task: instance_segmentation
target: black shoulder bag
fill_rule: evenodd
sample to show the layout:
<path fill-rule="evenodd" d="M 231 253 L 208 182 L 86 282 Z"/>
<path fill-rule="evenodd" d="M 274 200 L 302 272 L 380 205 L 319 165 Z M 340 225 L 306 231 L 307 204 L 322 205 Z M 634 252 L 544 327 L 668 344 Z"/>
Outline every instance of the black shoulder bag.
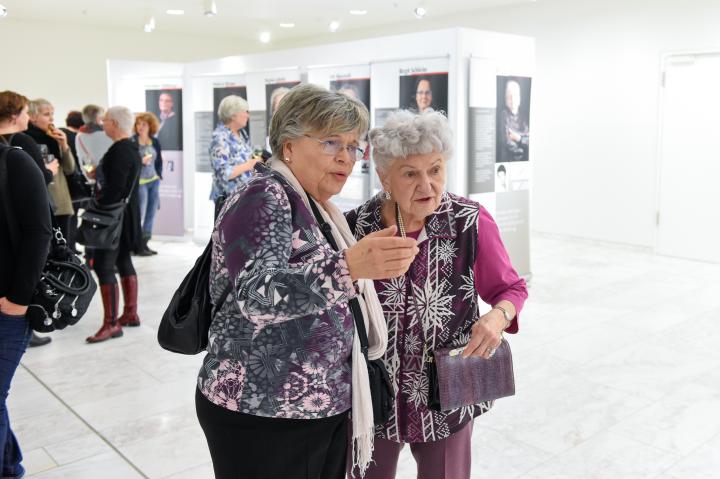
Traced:
<path fill-rule="evenodd" d="M 389 375 L 382 360 L 369 360 L 368 356 L 369 344 L 361 307 L 357 298 L 349 299 L 349 305 L 353 315 L 361 349 L 367 365 L 373 409 L 374 424 L 382 425 L 390 418 L 394 407 L 394 394 Z M 324 220 L 312 198 L 308 195 L 309 202 L 313 213 L 325 238 L 335 251 L 340 250 L 332 234 L 332 227 Z"/>
<path fill-rule="evenodd" d="M 93 199 L 80 217 L 82 221 L 77 230 L 77 242 L 87 247 L 97 249 L 112 250 L 118 248 L 121 237 L 124 214 L 140 175 L 142 167 L 140 167 L 131 185 L 128 195 L 120 202 L 104 205 Z"/>
<path fill-rule="evenodd" d="M 80 257 L 67 247 L 66 242 L 59 228 L 55 226 L 54 217 L 50 212 L 53 223 L 53 238 L 50 244 L 50 250 L 39 281 L 36 287 L 25 317 L 29 322 L 32 329 L 39 332 L 51 332 L 77 323 L 87 310 L 97 288 L 91 273 Z M 8 180 L 6 160 L 10 149 L 0 145 L 2 152 L 0 156 L 0 190 L 2 197 L 0 204 L 4 209 L 13 250 L 18 251 L 21 241 L 16 228 L 16 221 L 9 198 L 7 186 Z"/>
<path fill-rule="evenodd" d="M 185 277 L 176 291 L 164 313 L 159 326 L 157 336 L 158 342 L 162 348 L 172 352 L 191 355 L 201 353 L 208 345 L 208 334 L 213 314 L 213 306 L 209 291 L 209 280 L 213 241 L 211 239 L 193 267 Z M 224 291 L 216 308 L 220 306 L 233 288 L 232 279 Z M 216 211 L 220 210 L 224 198 L 220 197 L 217 202 Z"/>

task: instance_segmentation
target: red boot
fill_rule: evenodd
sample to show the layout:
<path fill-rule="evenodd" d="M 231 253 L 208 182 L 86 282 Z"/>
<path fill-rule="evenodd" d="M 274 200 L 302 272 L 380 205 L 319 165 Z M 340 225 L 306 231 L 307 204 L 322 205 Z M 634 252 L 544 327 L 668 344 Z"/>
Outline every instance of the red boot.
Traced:
<path fill-rule="evenodd" d="M 137 314 L 137 296 L 138 290 L 137 275 L 131 275 L 133 276 L 121 277 L 121 281 L 124 301 L 124 310 L 119 319 L 120 326 L 129 326 L 131 327 L 140 326 L 140 320 Z"/>
<path fill-rule="evenodd" d="M 114 284 L 101 284 L 100 288 L 103 303 L 104 313 L 103 324 L 99 330 L 92 336 L 85 339 L 89 343 L 95 343 L 104 341 L 108 339 L 123 336 L 122 328 L 117 320 L 117 312 L 119 304 L 119 289 L 117 283 Z"/>

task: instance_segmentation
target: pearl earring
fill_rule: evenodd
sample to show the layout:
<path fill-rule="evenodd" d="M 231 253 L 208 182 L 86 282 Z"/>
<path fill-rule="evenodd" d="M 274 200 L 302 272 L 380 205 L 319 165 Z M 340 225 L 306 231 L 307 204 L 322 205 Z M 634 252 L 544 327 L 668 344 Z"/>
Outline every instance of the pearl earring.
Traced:
<path fill-rule="evenodd" d="M 287 157 L 285 157 L 284 160 L 287 164 L 290 164 L 291 163 L 291 159 Z"/>

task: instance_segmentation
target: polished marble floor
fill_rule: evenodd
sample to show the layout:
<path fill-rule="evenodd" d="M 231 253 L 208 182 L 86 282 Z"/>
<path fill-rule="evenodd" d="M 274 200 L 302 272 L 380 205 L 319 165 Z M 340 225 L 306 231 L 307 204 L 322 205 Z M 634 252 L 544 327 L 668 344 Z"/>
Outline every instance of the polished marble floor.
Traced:
<path fill-rule="evenodd" d="M 499 401 L 493 411 L 475 422 L 473 442 L 473 478 L 582 479 L 707 479 L 720 477 L 720 346 L 720 266 L 661 257 L 636 249 L 534 235 L 532 244 L 533 274 L 529 301 L 521 317 L 521 333 L 510 338 L 516 365 L 517 396 Z M 94 345 L 86 345 L 83 339 L 97 329 L 101 303 L 97 297 L 86 317 L 74 327 L 54 334 L 51 345 L 27 351 L 13 383 L 9 403 L 12 425 L 23 448 L 28 477 L 80 479 L 183 478 L 201 479 L 213 477 L 206 443 L 194 415 L 193 390 L 200 357 L 186 357 L 165 352 L 156 345 L 155 335 L 159 319 L 174 289 L 202 249 L 188 242 L 155 242 L 159 256 L 135 259 L 140 278 L 141 328 L 126 329 L 125 337 Z M 414 462 L 405 448 L 398 477 L 414 478 Z"/>

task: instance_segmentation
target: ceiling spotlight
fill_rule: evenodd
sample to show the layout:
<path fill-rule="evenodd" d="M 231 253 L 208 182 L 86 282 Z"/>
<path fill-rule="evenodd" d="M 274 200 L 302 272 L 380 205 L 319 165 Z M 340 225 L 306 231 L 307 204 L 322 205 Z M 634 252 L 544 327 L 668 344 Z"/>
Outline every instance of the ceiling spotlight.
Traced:
<path fill-rule="evenodd" d="M 167 12 L 166 13 L 170 15 L 184 15 L 184 10 L 180 9 L 169 9 L 165 11 Z"/>
<path fill-rule="evenodd" d="M 203 0 L 203 14 L 207 17 L 211 17 L 217 15 L 218 12 L 216 2 L 213 0 Z"/>
<path fill-rule="evenodd" d="M 155 20 L 154 16 L 150 16 L 146 21 L 144 27 L 144 32 L 149 33 L 153 32 L 156 26 Z"/>
<path fill-rule="evenodd" d="M 425 8 L 421 6 L 419 6 L 415 8 L 414 13 L 416 17 L 416 18 L 420 19 L 424 18 L 427 12 Z"/>
<path fill-rule="evenodd" d="M 2 18 L 6 17 L 8 13 L 7 9 L 4 5 L 0 5 L 0 18 Z"/>
<path fill-rule="evenodd" d="M 363 10 L 357 9 L 355 10 L 350 10 L 349 14 L 350 13 L 351 15 L 355 15 L 359 16 L 368 14 L 367 13 L 367 10 Z"/>
<path fill-rule="evenodd" d="M 340 28 L 340 24 L 339 21 L 335 20 L 332 20 L 329 24 L 329 29 L 331 32 L 335 32 Z"/>
<path fill-rule="evenodd" d="M 265 43 L 265 44 L 270 42 L 271 38 L 271 36 L 270 32 L 265 31 L 260 33 L 259 38 L 260 42 Z"/>
<path fill-rule="evenodd" d="M 279 26 L 283 28 L 293 28 L 295 27 L 295 23 L 289 22 L 285 22 L 287 23 L 280 23 Z"/>

